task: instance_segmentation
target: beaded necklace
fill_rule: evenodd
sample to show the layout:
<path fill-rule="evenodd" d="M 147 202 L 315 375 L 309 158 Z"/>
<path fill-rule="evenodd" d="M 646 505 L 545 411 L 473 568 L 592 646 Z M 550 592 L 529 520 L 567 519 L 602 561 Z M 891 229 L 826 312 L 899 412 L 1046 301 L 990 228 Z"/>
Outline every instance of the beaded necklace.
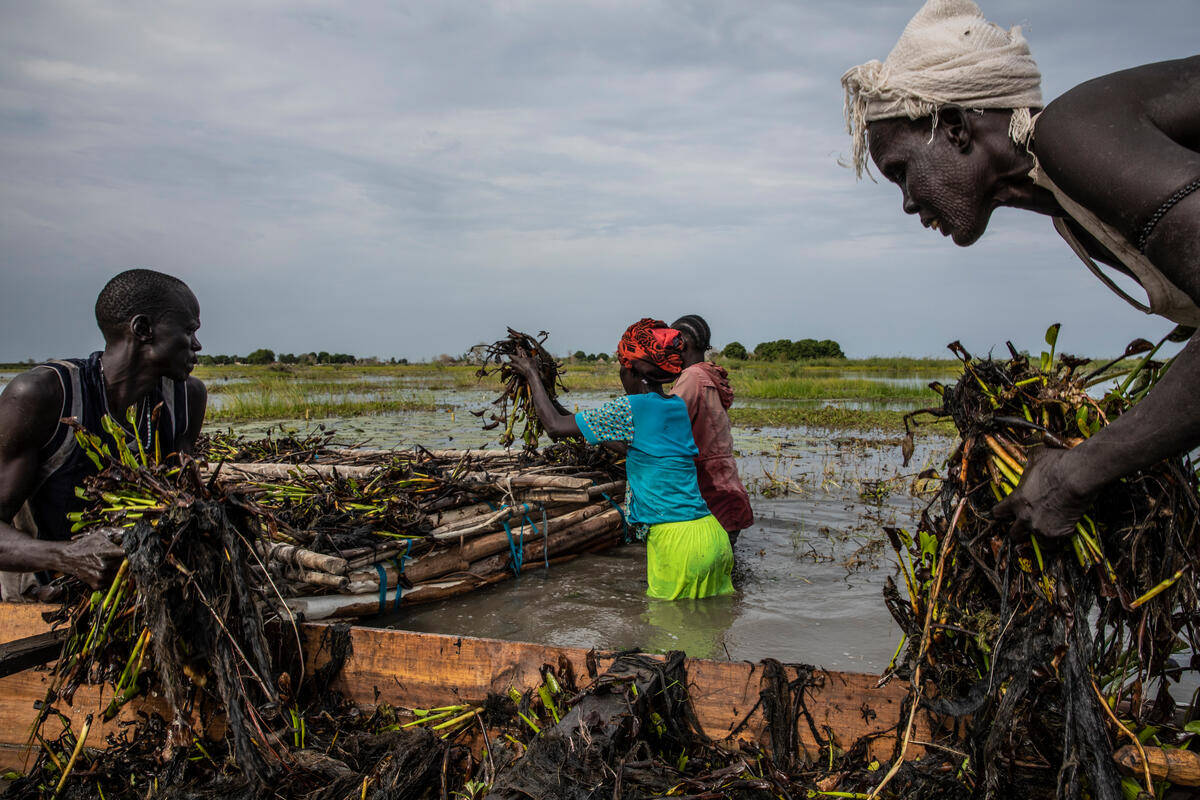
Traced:
<path fill-rule="evenodd" d="M 1159 222 L 1173 207 L 1190 194 L 1200 188 L 1200 177 L 1181 187 L 1164 201 L 1151 215 L 1143 227 L 1135 244 L 1138 251 L 1144 253 L 1149 238 Z"/>
<path fill-rule="evenodd" d="M 138 402 L 138 408 L 135 414 L 135 419 L 141 419 L 135 430 L 131 431 L 126 426 L 123 419 L 112 413 L 109 406 L 107 394 L 107 381 L 102 359 L 99 362 L 104 412 L 118 426 L 136 441 L 140 440 L 142 427 L 146 432 L 143 447 L 146 452 L 151 452 L 153 444 L 153 428 L 152 424 L 149 395 L 144 395 Z"/>

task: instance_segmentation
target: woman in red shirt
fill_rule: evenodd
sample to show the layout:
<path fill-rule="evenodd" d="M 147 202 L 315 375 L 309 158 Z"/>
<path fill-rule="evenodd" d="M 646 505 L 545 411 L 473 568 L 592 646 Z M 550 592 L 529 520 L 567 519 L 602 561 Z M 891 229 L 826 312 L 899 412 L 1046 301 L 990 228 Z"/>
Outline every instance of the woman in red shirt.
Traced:
<path fill-rule="evenodd" d="M 728 410 L 733 400 L 733 392 L 725 369 L 704 359 L 710 345 L 711 333 L 708 324 L 699 315 L 686 315 L 670 326 L 681 333 L 685 344 L 684 368 L 671 389 L 671 394 L 681 397 L 686 403 L 699 455 L 695 458 L 700 491 L 709 509 L 729 535 L 731 545 L 735 542 L 740 531 L 753 524 L 754 519 L 747 492 L 740 479 L 735 458 Z"/>

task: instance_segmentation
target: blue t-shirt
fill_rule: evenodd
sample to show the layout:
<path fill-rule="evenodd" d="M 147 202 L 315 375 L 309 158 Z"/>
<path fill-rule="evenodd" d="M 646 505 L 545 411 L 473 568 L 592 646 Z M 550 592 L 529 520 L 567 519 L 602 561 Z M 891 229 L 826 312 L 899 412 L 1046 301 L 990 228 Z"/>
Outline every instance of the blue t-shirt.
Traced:
<path fill-rule="evenodd" d="M 577 413 L 576 421 L 585 440 L 593 444 L 605 441 L 622 441 L 629 445 L 626 462 L 627 477 L 630 490 L 629 518 L 633 522 L 649 524 L 690 521 L 706 517 L 710 512 L 699 491 L 694 460 L 698 453 L 693 437 L 691 423 L 685 402 L 679 397 L 645 393 L 618 397 L 593 410 Z"/>

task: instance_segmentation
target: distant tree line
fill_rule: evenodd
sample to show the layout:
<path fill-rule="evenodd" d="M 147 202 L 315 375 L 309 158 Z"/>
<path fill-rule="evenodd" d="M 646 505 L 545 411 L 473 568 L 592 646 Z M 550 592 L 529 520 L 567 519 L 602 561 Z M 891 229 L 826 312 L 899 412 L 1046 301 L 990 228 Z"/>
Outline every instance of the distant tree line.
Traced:
<path fill-rule="evenodd" d="M 832 340 L 818 340 L 807 338 L 799 340 L 781 339 L 758 344 L 754 349 L 752 354 L 739 342 L 731 342 L 722 351 L 722 355 L 731 359 L 745 360 L 752 357 L 756 360 L 771 361 L 792 361 L 808 359 L 844 359 L 845 355 L 838 343 Z"/>
<path fill-rule="evenodd" d="M 611 358 L 608 353 L 602 353 L 589 354 L 584 351 L 580 350 L 571 355 L 571 360 L 575 362 L 585 363 L 608 362 Z"/>
<path fill-rule="evenodd" d="M 209 366 L 220 365 L 245 364 L 256 365 L 279 364 L 291 365 L 295 364 L 312 365 L 381 363 L 377 358 L 359 358 L 353 355 L 344 353 L 330 353 L 326 351 L 302 353 L 301 354 L 283 353 L 276 354 L 273 350 L 261 348 L 251 352 L 244 356 L 230 355 L 201 355 L 197 358 L 200 364 Z M 408 364 L 408 360 L 391 358 L 388 363 Z"/>

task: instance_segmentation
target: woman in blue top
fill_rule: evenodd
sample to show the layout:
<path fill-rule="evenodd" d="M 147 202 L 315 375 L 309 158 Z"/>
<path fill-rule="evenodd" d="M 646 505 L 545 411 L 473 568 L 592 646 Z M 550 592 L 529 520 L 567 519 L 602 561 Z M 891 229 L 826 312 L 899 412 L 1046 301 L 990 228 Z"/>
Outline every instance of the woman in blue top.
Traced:
<path fill-rule="evenodd" d="M 626 469 L 630 494 L 629 521 L 648 524 L 647 555 L 648 596 L 663 599 L 694 598 L 732 594 L 731 573 L 733 558 L 727 534 L 710 512 L 699 491 L 694 460 L 698 454 L 685 401 L 663 393 L 663 383 L 673 381 L 683 367 L 683 344 L 678 331 L 668 328 L 663 322 L 647 318 L 629 327 L 619 343 L 620 378 L 627 395 L 609 401 L 598 408 L 572 415 L 558 411 L 548 396 L 531 359 L 515 356 L 511 363 L 527 377 L 537 414 L 550 437 L 581 436 L 590 443 L 603 443 L 627 448 Z"/>

